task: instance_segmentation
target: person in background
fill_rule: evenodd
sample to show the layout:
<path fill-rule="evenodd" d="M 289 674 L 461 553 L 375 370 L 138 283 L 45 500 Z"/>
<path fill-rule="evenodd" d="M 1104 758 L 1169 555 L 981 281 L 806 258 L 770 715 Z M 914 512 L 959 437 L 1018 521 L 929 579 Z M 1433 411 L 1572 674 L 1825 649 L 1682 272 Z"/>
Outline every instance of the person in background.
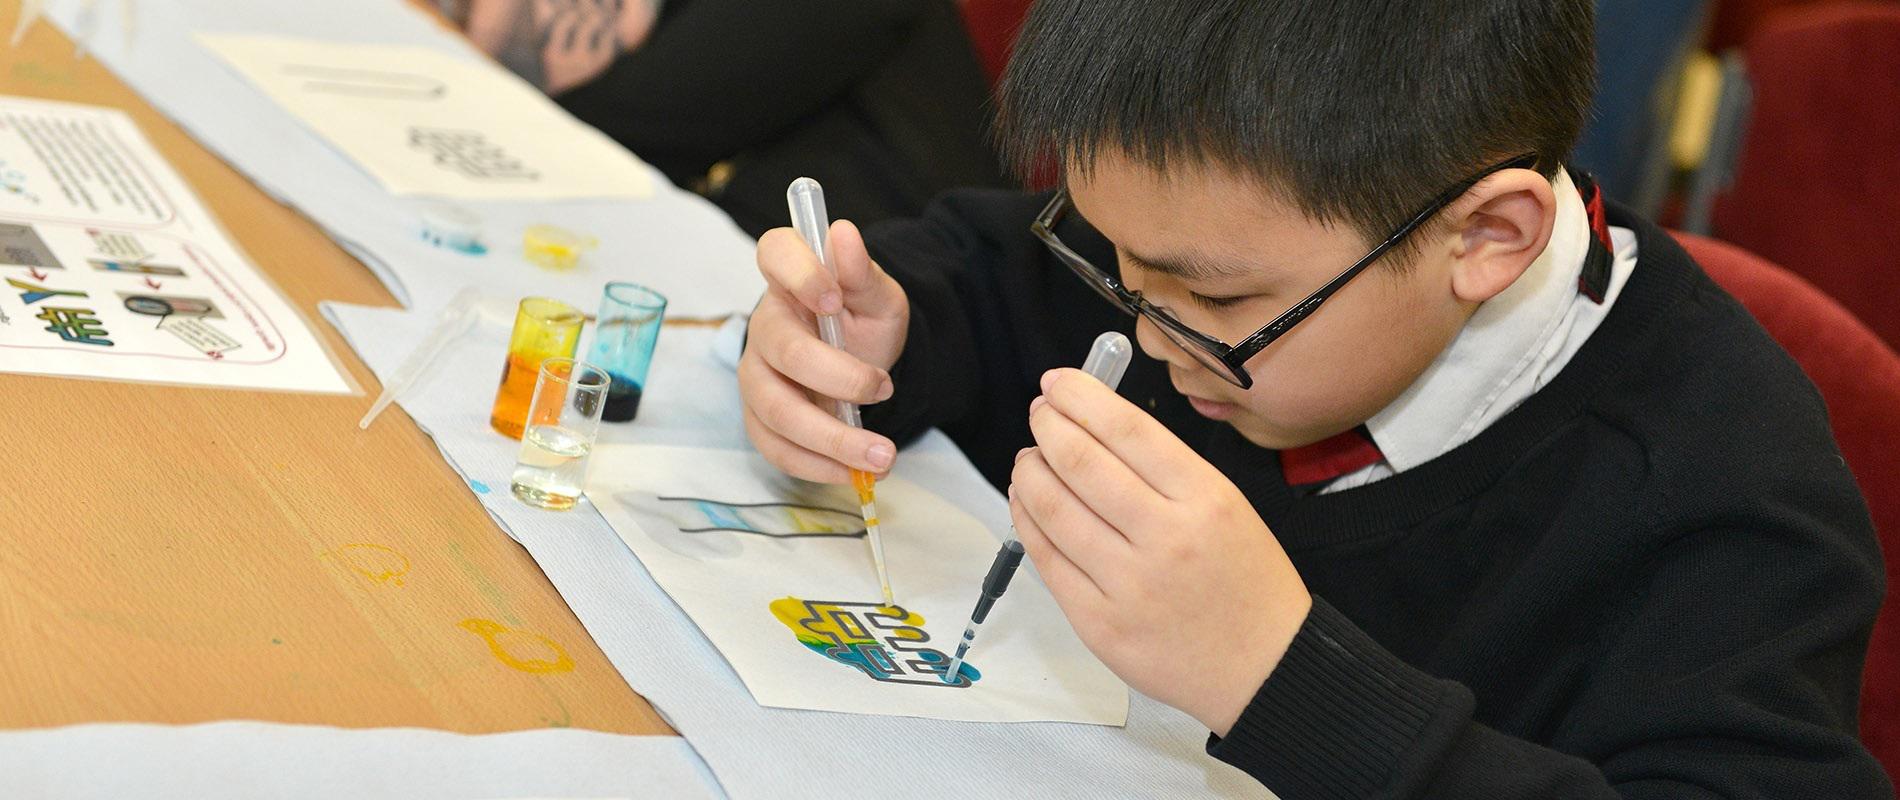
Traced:
<path fill-rule="evenodd" d="M 753 236 L 786 221 L 785 186 L 805 174 L 825 184 L 832 213 L 865 222 L 916 215 L 937 192 L 960 186 L 1009 187 L 996 154 L 985 139 L 987 85 L 952 0 L 844 0 L 820 4 L 719 0 L 445 0 L 444 10 L 484 52 L 546 92 L 576 117 L 608 134 L 679 184 L 713 199 Z"/>

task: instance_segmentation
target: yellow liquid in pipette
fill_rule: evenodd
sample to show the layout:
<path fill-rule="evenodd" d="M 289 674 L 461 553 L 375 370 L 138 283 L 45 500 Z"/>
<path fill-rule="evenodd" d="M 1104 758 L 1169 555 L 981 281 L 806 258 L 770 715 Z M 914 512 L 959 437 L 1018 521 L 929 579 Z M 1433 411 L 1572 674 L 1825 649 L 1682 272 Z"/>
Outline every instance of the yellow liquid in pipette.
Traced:
<path fill-rule="evenodd" d="M 852 469 L 852 483 L 856 490 L 867 530 L 867 538 L 873 552 L 884 601 L 887 606 L 895 606 L 893 590 L 889 582 L 881 546 L 881 531 L 879 527 L 880 522 L 875 505 L 875 477 L 870 473 L 860 470 Z"/>

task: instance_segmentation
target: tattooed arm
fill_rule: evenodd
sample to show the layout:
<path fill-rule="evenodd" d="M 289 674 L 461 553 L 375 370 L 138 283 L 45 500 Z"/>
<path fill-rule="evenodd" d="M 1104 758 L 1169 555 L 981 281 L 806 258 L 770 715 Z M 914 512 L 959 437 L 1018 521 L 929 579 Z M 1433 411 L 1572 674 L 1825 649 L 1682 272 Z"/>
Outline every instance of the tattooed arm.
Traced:
<path fill-rule="evenodd" d="M 458 23 L 464 25 L 471 40 L 503 65 L 552 95 L 589 81 L 606 69 L 620 53 L 638 47 L 650 34 L 663 0 L 467 0 L 466 5 L 449 13 Z"/>

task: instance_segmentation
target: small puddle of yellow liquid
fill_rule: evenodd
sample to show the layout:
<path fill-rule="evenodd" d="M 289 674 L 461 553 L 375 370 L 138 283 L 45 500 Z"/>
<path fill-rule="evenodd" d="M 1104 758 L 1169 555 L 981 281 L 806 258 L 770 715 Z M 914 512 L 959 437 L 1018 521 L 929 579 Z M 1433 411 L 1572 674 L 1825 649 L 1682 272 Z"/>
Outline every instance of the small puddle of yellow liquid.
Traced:
<path fill-rule="evenodd" d="M 461 621 L 458 626 L 482 637 L 497 660 L 514 669 L 524 672 L 539 674 L 570 672 L 576 665 L 562 647 L 547 637 L 526 631 L 516 630 L 489 619 L 471 618 Z M 517 654 L 523 651 L 536 649 L 545 651 L 554 658 L 527 658 Z"/>
<path fill-rule="evenodd" d="M 400 586 L 404 584 L 402 578 L 411 568 L 411 561 L 398 551 L 383 545 L 366 543 L 345 545 L 322 554 L 358 574 L 373 581 Z"/>

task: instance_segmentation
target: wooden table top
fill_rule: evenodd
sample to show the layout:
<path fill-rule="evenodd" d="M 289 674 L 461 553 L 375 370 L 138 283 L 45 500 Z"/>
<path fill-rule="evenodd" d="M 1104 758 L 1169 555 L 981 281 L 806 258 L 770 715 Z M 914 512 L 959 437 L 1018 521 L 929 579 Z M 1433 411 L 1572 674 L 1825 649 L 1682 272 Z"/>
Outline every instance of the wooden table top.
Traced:
<path fill-rule="evenodd" d="M 0 460 L 0 728 L 106 721 L 181 723 L 236 718 L 355 727 L 414 726 L 475 733 L 566 726 L 622 733 L 670 733 L 649 705 L 628 687 L 528 555 L 494 524 L 426 435 L 396 406 L 365 433 L 355 427 L 371 398 L 175 387 L 0 374 L 0 438 L 11 452 Z M 375 378 L 315 311 L 318 300 L 397 305 L 373 275 L 297 213 L 271 199 L 163 117 L 95 60 L 75 60 L 73 44 L 45 21 L 35 23 L 20 46 L 0 52 L 0 93 L 111 106 L 126 111 L 260 268 L 270 277 L 359 384 L 375 392 Z M 11 31 L 19 0 L 0 0 L 0 30 Z"/>

